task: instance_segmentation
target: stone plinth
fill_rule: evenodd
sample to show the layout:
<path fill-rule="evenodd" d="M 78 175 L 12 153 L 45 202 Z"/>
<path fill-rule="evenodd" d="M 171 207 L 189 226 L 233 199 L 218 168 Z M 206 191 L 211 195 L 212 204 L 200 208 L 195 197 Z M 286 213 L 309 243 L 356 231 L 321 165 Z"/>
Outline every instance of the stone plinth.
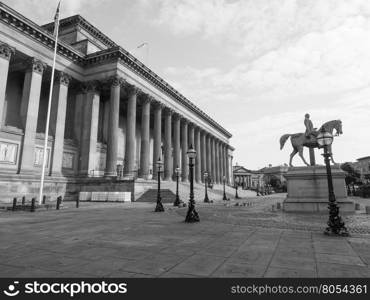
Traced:
<path fill-rule="evenodd" d="M 287 197 L 284 201 L 283 206 L 284 211 L 289 212 L 328 212 L 328 189 L 326 169 L 324 166 L 310 166 L 308 167 L 291 167 L 285 176 L 287 180 Z M 332 166 L 332 172 L 334 191 L 341 212 L 354 212 L 354 203 L 348 200 L 345 185 L 345 173 L 337 166 Z"/>

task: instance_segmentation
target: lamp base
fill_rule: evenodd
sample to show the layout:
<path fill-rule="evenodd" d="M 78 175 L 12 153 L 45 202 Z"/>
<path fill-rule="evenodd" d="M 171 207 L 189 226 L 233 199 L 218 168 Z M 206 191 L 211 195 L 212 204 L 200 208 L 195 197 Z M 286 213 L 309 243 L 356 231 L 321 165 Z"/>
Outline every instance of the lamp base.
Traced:
<path fill-rule="evenodd" d="M 176 196 L 176 198 L 173 204 L 173 206 L 178 206 L 182 205 L 183 201 L 182 202 L 178 196 Z"/>
<path fill-rule="evenodd" d="M 156 208 L 155 207 L 155 212 L 164 212 L 164 208 L 162 203 L 161 201 L 157 201 Z"/>
<path fill-rule="evenodd" d="M 198 214 L 194 208 L 192 209 L 191 210 L 190 206 L 186 216 L 185 221 L 185 222 L 190 223 L 200 222 L 200 219 Z"/>
<path fill-rule="evenodd" d="M 206 195 L 204 199 L 204 203 L 210 203 L 210 201 L 208 197 L 208 195 Z"/>
<path fill-rule="evenodd" d="M 350 236 L 350 235 L 345 227 L 338 230 L 333 230 L 332 228 L 328 227 L 327 227 L 324 232 L 325 235 L 330 236 L 339 236 L 346 237 Z"/>

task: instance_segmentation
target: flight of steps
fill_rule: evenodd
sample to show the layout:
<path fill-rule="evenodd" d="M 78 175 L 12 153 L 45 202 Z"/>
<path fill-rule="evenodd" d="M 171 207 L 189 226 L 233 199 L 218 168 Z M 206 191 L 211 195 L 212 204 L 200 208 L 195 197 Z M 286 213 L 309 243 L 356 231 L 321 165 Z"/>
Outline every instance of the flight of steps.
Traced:
<path fill-rule="evenodd" d="M 157 189 L 149 189 L 141 195 L 136 201 L 137 202 L 156 202 L 157 198 Z M 175 199 L 175 195 L 171 190 L 167 189 L 161 189 L 161 199 L 162 203 L 173 203 Z"/>

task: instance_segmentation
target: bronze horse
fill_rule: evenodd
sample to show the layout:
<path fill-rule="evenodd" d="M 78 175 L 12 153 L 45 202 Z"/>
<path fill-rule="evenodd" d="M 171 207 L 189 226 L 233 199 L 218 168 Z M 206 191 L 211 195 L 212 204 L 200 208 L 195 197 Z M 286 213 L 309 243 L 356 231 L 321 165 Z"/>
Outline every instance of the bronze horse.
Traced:
<path fill-rule="evenodd" d="M 283 149 L 284 146 L 289 137 L 291 137 L 291 142 L 293 147 L 293 151 L 290 155 L 290 160 L 289 165 L 292 166 L 292 160 L 294 156 L 298 153 L 301 158 L 306 165 L 309 166 L 303 155 L 303 147 L 314 148 L 319 148 L 319 146 L 316 139 L 317 133 L 323 130 L 332 134 L 334 129 L 336 130 L 336 137 L 343 133 L 342 130 L 342 122 L 339 120 L 333 120 L 323 124 L 317 132 L 316 130 L 316 136 L 310 136 L 308 139 L 305 135 L 305 133 L 287 134 L 281 136 L 280 141 L 280 149 Z M 332 155 L 331 160 L 334 165 L 335 163 Z M 331 144 L 328 148 L 329 152 L 331 152 Z"/>

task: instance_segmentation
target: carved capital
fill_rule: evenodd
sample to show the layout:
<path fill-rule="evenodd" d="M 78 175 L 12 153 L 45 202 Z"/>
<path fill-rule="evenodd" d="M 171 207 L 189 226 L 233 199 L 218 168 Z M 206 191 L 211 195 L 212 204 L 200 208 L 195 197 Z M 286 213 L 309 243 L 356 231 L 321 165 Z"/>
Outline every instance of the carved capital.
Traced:
<path fill-rule="evenodd" d="M 125 82 L 124 87 L 126 93 L 129 97 L 134 95 L 138 95 L 142 93 L 142 92 L 137 86 L 127 83 L 126 84 Z"/>
<path fill-rule="evenodd" d="M 90 81 L 84 82 L 79 85 L 79 90 L 80 92 L 85 94 L 91 92 L 99 93 L 100 91 L 101 86 L 100 82 L 96 80 L 94 80 Z"/>
<path fill-rule="evenodd" d="M 70 83 L 71 79 L 71 76 L 63 72 L 56 72 L 55 77 L 55 83 L 60 83 L 58 84 L 64 85 L 68 87 Z"/>
<path fill-rule="evenodd" d="M 168 107 L 164 107 L 164 114 L 167 116 L 172 116 L 174 114 L 174 110 Z"/>
<path fill-rule="evenodd" d="M 138 101 L 139 99 L 139 102 L 143 104 L 147 104 L 151 102 L 152 100 L 151 101 L 151 96 L 148 96 L 150 95 L 143 93 L 141 93 L 137 96 L 139 96 Z"/>
<path fill-rule="evenodd" d="M 125 82 L 125 80 L 121 77 L 117 75 L 115 75 L 113 76 L 108 79 L 108 83 L 113 87 L 117 87 L 123 85 Z"/>
<path fill-rule="evenodd" d="M 181 121 L 182 123 L 187 125 L 188 126 L 190 122 L 189 120 L 183 117 L 181 117 Z"/>
<path fill-rule="evenodd" d="M 155 109 L 159 109 L 161 110 L 165 108 L 165 105 L 161 102 L 153 98 L 152 104 Z"/>
<path fill-rule="evenodd" d="M 91 80 L 93 81 L 89 81 L 85 83 L 87 91 L 88 92 L 93 92 L 97 93 L 100 92 L 101 86 L 100 82 L 97 80 Z"/>
<path fill-rule="evenodd" d="M 14 48 L 11 47 L 7 44 L 5 43 L 0 45 L 0 57 L 5 59 L 10 60 L 12 54 L 16 53 L 15 52 Z"/>
<path fill-rule="evenodd" d="M 173 114 L 173 119 L 176 120 L 181 120 L 181 114 L 177 113 L 179 112 L 174 111 Z"/>
<path fill-rule="evenodd" d="M 30 58 L 27 62 L 27 66 L 29 71 L 34 72 L 35 72 L 42 75 L 47 66 L 45 63 L 38 59 L 34 58 Z"/>

